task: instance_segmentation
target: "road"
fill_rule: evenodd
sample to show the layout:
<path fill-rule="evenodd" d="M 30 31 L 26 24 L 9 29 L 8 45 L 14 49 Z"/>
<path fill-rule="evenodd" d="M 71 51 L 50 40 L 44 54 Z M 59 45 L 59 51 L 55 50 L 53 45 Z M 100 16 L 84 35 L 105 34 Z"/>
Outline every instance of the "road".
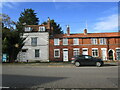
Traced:
<path fill-rule="evenodd" d="M 107 65 L 102 67 L 90 66 L 85 66 L 77 67 L 70 65 L 69 67 L 69 65 L 65 67 L 66 66 L 48 66 L 30 65 L 3 65 L 3 87 L 7 87 L 28 88 L 118 88 L 118 66 L 111 65 Z"/>

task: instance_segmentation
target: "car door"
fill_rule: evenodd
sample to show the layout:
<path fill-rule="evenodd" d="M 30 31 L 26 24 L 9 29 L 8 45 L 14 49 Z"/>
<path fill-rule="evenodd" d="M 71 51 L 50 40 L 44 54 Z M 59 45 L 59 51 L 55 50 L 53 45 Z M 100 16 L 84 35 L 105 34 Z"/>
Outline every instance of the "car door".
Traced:
<path fill-rule="evenodd" d="M 85 63 L 84 56 L 79 56 L 78 59 L 81 65 L 84 65 Z"/>
<path fill-rule="evenodd" d="M 85 59 L 86 64 L 84 65 L 92 65 L 93 63 L 92 57 L 91 56 L 87 56 L 86 54 Z"/>

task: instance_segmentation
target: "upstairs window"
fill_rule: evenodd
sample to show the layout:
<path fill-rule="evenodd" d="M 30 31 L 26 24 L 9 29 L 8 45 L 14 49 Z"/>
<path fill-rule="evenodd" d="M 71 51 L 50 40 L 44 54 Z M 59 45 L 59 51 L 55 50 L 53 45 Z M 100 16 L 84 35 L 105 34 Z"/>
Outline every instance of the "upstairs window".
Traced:
<path fill-rule="evenodd" d="M 42 27 L 39 27 L 39 31 L 45 31 L 45 27 L 44 26 L 40 26 Z"/>
<path fill-rule="evenodd" d="M 59 45 L 59 40 L 60 39 L 56 38 L 54 40 L 54 45 Z"/>
<path fill-rule="evenodd" d="M 25 27 L 25 31 L 31 31 L 33 29 L 30 27 Z"/>
<path fill-rule="evenodd" d="M 31 40 L 31 45 L 33 46 L 37 46 L 37 37 L 32 37 Z"/>
<path fill-rule="evenodd" d="M 97 44 L 97 38 L 91 38 L 91 43 L 93 44 Z"/>
<path fill-rule="evenodd" d="M 100 44 L 102 45 L 106 44 L 106 38 L 100 38 Z"/>
<path fill-rule="evenodd" d="M 73 45 L 79 45 L 79 38 L 74 38 L 73 41 Z"/>
<path fill-rule="evenodd" d="M 63 45 L 68 45 L 68 40 L 69 39 L 65 38 L 63 40 Z"/>

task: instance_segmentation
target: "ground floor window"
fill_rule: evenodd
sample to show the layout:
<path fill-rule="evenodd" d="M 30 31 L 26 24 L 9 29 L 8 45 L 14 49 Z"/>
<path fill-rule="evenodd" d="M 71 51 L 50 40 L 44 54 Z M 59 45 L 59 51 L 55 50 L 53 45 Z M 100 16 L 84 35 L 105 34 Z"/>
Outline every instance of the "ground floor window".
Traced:
<path fill-rule="evenodd" d="M 92 48 L 92 56 L 94 57 L 98 57 L 98 49 L 96 48 Z"/>
<path fill-rule="evenodd" d="M 73 56 L 79 55 L 79 48 L 74 48 L 73 51 Z"/>
<path fill-rule="evenodd" d="M 59 58 L 60 56 L 60 49 L 54 49 L 54 56 L 55 58 Z"/>
<path fill-rule="evenodd" d="M 88 48 L 82 48 L 82 54 L 84 55 L 88 55 Z"/>
<path fill-rule="evenodd" d="M 35 49 L 35 57 L 39 57 L 39 53 L 40 55 L 39 50 L 39 49 Z"/>
<path fill-rule="evenodd" d="M 120 48 L 118 49 L 116 49 L 116 59 L 119 60 L 120 60 Z"/>

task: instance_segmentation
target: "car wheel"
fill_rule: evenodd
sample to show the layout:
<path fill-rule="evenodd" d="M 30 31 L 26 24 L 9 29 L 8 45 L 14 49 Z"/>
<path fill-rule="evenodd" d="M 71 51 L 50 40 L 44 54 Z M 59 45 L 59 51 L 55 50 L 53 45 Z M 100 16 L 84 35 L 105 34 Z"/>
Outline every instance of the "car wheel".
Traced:
<path fill-rule="evenodd" d="M 79 62 L 75 62 L 75 66 L 78 67 L 80 66 L 80 63 Z"/>
<path fill-rule="evenodd" d="M 99 67 L 101 66 L 101 63 L 100 62 L 96 62 L 96 66 Z"/>

